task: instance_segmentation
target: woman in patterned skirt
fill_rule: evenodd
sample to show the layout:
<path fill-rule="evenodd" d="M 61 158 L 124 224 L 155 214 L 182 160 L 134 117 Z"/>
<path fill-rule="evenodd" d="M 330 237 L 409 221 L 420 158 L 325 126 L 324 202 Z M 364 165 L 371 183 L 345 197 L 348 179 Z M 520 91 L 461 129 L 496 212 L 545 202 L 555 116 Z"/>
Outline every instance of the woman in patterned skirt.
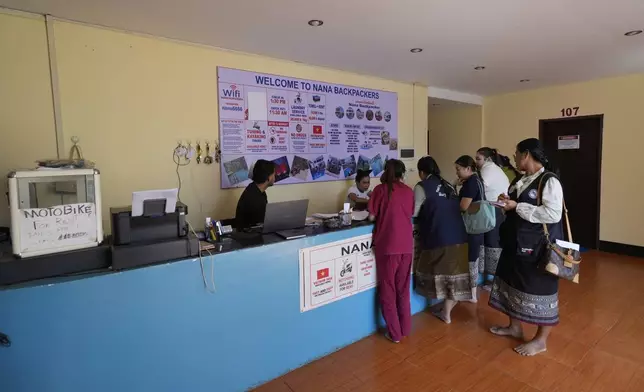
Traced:
<path fill-rule="evenodd" d="M 478 202 L 485 199 L 484 186 L 481 180 L 479 172 L 474 160 L 471 156 L 464 155 L 458 158 L 455 163 L 456 173 L 462 185 L 459 193 L 460 201 L 460 208 L 461 212 L 465 213 L 473 202 Z M 471 302 L 477 303 L 477 289 L 479 277 L 484 271 L 484 234 L 468 234 L 468 246 L 470 277 L 472 296 Z"/>
<path fill-rule="evenodd" d="M 501 194 L 506 195 L 510 185 L 510 181 L 501 167 L 508 158 L 501 155 L 494 149 L 487 147 L 483 147 L 478 150 L 475 158 L 484 186 L 486 200 L 492 201 L 496 201 Z M 481 261 L 485 284 L 484 289 L 491 290 L 491 282 L 495 274 L 501 252 L 500 237 L 500 227 L 505 217 L 501 209 L 496 209 L 496 223 L 494 229 L 484 234 L 484 255 Z"/>
<path fill-rule="evenodd" d="M 440 171 L 434 159 L 426 155 L 418 161 L 418 170 L 421 181 L 414 188 L 415 253 L 414 278 L 416 291 L 429 299 L 444 299 L 442 310 L 434 314 L 449 325 L 451 321 L 451 311 L 459 301 L 470 301 L 472 298 L 468 263 L 467 236 L 460 212 L 458 197 L 454 188 L 440 176 Z"/>
<path fill-rule="evenodd" d="M 546 246 L 543 224 L 547 224 L 551 241 L 564 238 L 561 220 L 563 208 L 563 192 L 560 182 L 552 172 L 540 142 L 536 139 L 528 139 L 518 143 L 515 154 L 516 167 L 526 174 L 509 188 L 509 197 L 500 197 L 498 201 L 504 203 L 503 209 L 506 213 L 506 219 L 501 228 L 501 236 L 502 250 L 489 302 L 490 306 L 508 315 L 510 319 L 509 326 L 494 326 L 490 330 L 494 335 L 509 336 L 523 340 L 523 332 L 521 322 L 537 325 L 539 330 L 532 340 L 515 348 L 516 352 L 527 357 L 546 351 L 547 340 L 552 328 L 559 322 L 558 301 L 558 278 L 542 269 L 541 261 L 545 254 Z"/>

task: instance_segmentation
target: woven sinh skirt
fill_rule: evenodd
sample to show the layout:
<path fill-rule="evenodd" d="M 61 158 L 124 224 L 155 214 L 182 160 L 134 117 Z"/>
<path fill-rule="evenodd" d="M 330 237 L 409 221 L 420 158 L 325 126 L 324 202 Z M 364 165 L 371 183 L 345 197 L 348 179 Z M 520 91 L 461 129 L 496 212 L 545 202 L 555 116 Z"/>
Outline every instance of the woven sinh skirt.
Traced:
<path fill-rule="evenodd" d="M 460 301 L 472 299 L 472 293 L 470 281 L 470 275 L 468 259 L 468 244 L 459 244 L 427 250 L 418 250 L 414 266 L 414 282 L 416 292 L 430 299 L 448 299 Z"/>
<path fill-rule="evenodd" d="M 512 248 L 504 248 L 501 254 L 489 301 L 490 306 L 506 314 L 510 317 L 527 323 L 542 326 L 552 326 L 558 324 L 559 320 L 558 295 L 558 278 L 539 267 L 539 262 L 527 262 L 515 256 Z"/>
<path fill-rule="evenodd" d="M 495 275 L 502 249 L 500 235 L 500 227 L 503 222 L 505 217 L 501 210 L 497 208 L 496 211 L 496 224 L 494 229 L 489 232 L 484 234 L 484 251 L 479 263 L 479 270 L 486 275 Z"/>

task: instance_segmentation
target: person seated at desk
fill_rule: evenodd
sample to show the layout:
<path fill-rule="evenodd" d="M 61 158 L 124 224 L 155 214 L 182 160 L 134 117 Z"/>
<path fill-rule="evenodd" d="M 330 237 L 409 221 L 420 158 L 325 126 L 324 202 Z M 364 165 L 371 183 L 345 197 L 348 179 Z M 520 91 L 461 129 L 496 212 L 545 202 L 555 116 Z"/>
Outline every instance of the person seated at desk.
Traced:
<path fill-rule="evenodd" d="M 275 182 L 275 164 L 270 161 L 259 159 L 255 164 L 252 171 L 252 183 L 248 185 L 240 197 L 237 205 L 235 219 L 235 228 L 239 231 L 243 230 L 264 222 L 266 207 L 268 201 L 266 193 L 267 188 L 273 186 Z"/>
<path fill-rule="evenodd" d="M 369 191 L 370 185 L 370 175 L 371 171 L 358 170 L 355 179 L 355 185 L 349 188 L 347 196 L 346 202 L 350 204 L 353 209 L 357 211 L 366 210 L 372 192 Z"/>

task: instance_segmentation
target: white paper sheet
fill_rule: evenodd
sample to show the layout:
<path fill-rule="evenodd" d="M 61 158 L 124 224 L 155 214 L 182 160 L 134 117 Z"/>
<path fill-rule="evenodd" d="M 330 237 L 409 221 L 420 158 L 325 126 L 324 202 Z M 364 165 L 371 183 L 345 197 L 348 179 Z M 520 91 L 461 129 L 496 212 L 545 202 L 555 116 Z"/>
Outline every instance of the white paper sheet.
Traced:
<path fill-rule="evenodd" d="M 556 244 L 564 248 L 571 249 L 578 251 L 580 250 L 580 246 L 577 244 L 570 242 L 560 240 L 556 240 Z"/>
<path fill-rule="evenodd" d="M 132 193 L 132 212 L 131 214 L 133 217 L 142 216 L 144 211 L 143 206 L 145 200 L 166 199 L 165 213 L 173 213 L 176 208 L 176 204 L 178 196 L 178 188 L 173 189 L 157 190 L 141 191 Z"/>
<path fill-rule="evenodd" d="M 268 112 L 267 108 L 266 93 L 262 92 L 250 91 L 248 94 L 248 117 L 250 121 L 267 121 Z"/>

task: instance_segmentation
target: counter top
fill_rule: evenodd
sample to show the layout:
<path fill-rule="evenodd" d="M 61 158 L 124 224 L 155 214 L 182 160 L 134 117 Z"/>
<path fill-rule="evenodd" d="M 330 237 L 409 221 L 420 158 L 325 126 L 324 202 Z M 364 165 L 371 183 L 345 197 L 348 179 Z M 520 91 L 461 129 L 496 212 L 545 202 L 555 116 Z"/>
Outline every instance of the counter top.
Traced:
<path fill-rule="evenodd" d="M 244 233 L 233 233 L 226 236 L 219 242 L 213 243 L 215 248 L 202 252 L 202 256 L 216 255 L 287 242 L 295 241 L 298 239 L 287 240 L 276 234 Z M 101 275 L 127 271 L 127 269 L 116 271 L 109 267 L 103 268 L 92 268 L 80 273 L 58 275 L 54 277 L 33 280 L 7 285 L 0 285 L 0 290 L 36 286 L 46 284 L 52 284 Z M 19 259 L 13 256 L 10 243 L 0 244 L 0 273 L 2 273 L 2 264 L 9 263 L 21 263 L 46 264 L 52 257 L 60 259 L 65 254 L 59 254 L 40 256 L 24 259 Z M 333 229 L 328 228 L 323 225 L 309 226 L 303 229 L 307 236 L 299 239 L 305 239 L 325 234 L 344 231 L 359 227 L 365 227 L 373 224 L 368 221 L 356 222 L 349 226 Z M 179 259 L 141 266 L 132 269 L 146 268 L 155 265 L 177 262 L 186 259 Z M 110 248 L 106 245 L 102 245 L 98 248 Z M 106 266 L 107 262 L 101 265 Z"/>

